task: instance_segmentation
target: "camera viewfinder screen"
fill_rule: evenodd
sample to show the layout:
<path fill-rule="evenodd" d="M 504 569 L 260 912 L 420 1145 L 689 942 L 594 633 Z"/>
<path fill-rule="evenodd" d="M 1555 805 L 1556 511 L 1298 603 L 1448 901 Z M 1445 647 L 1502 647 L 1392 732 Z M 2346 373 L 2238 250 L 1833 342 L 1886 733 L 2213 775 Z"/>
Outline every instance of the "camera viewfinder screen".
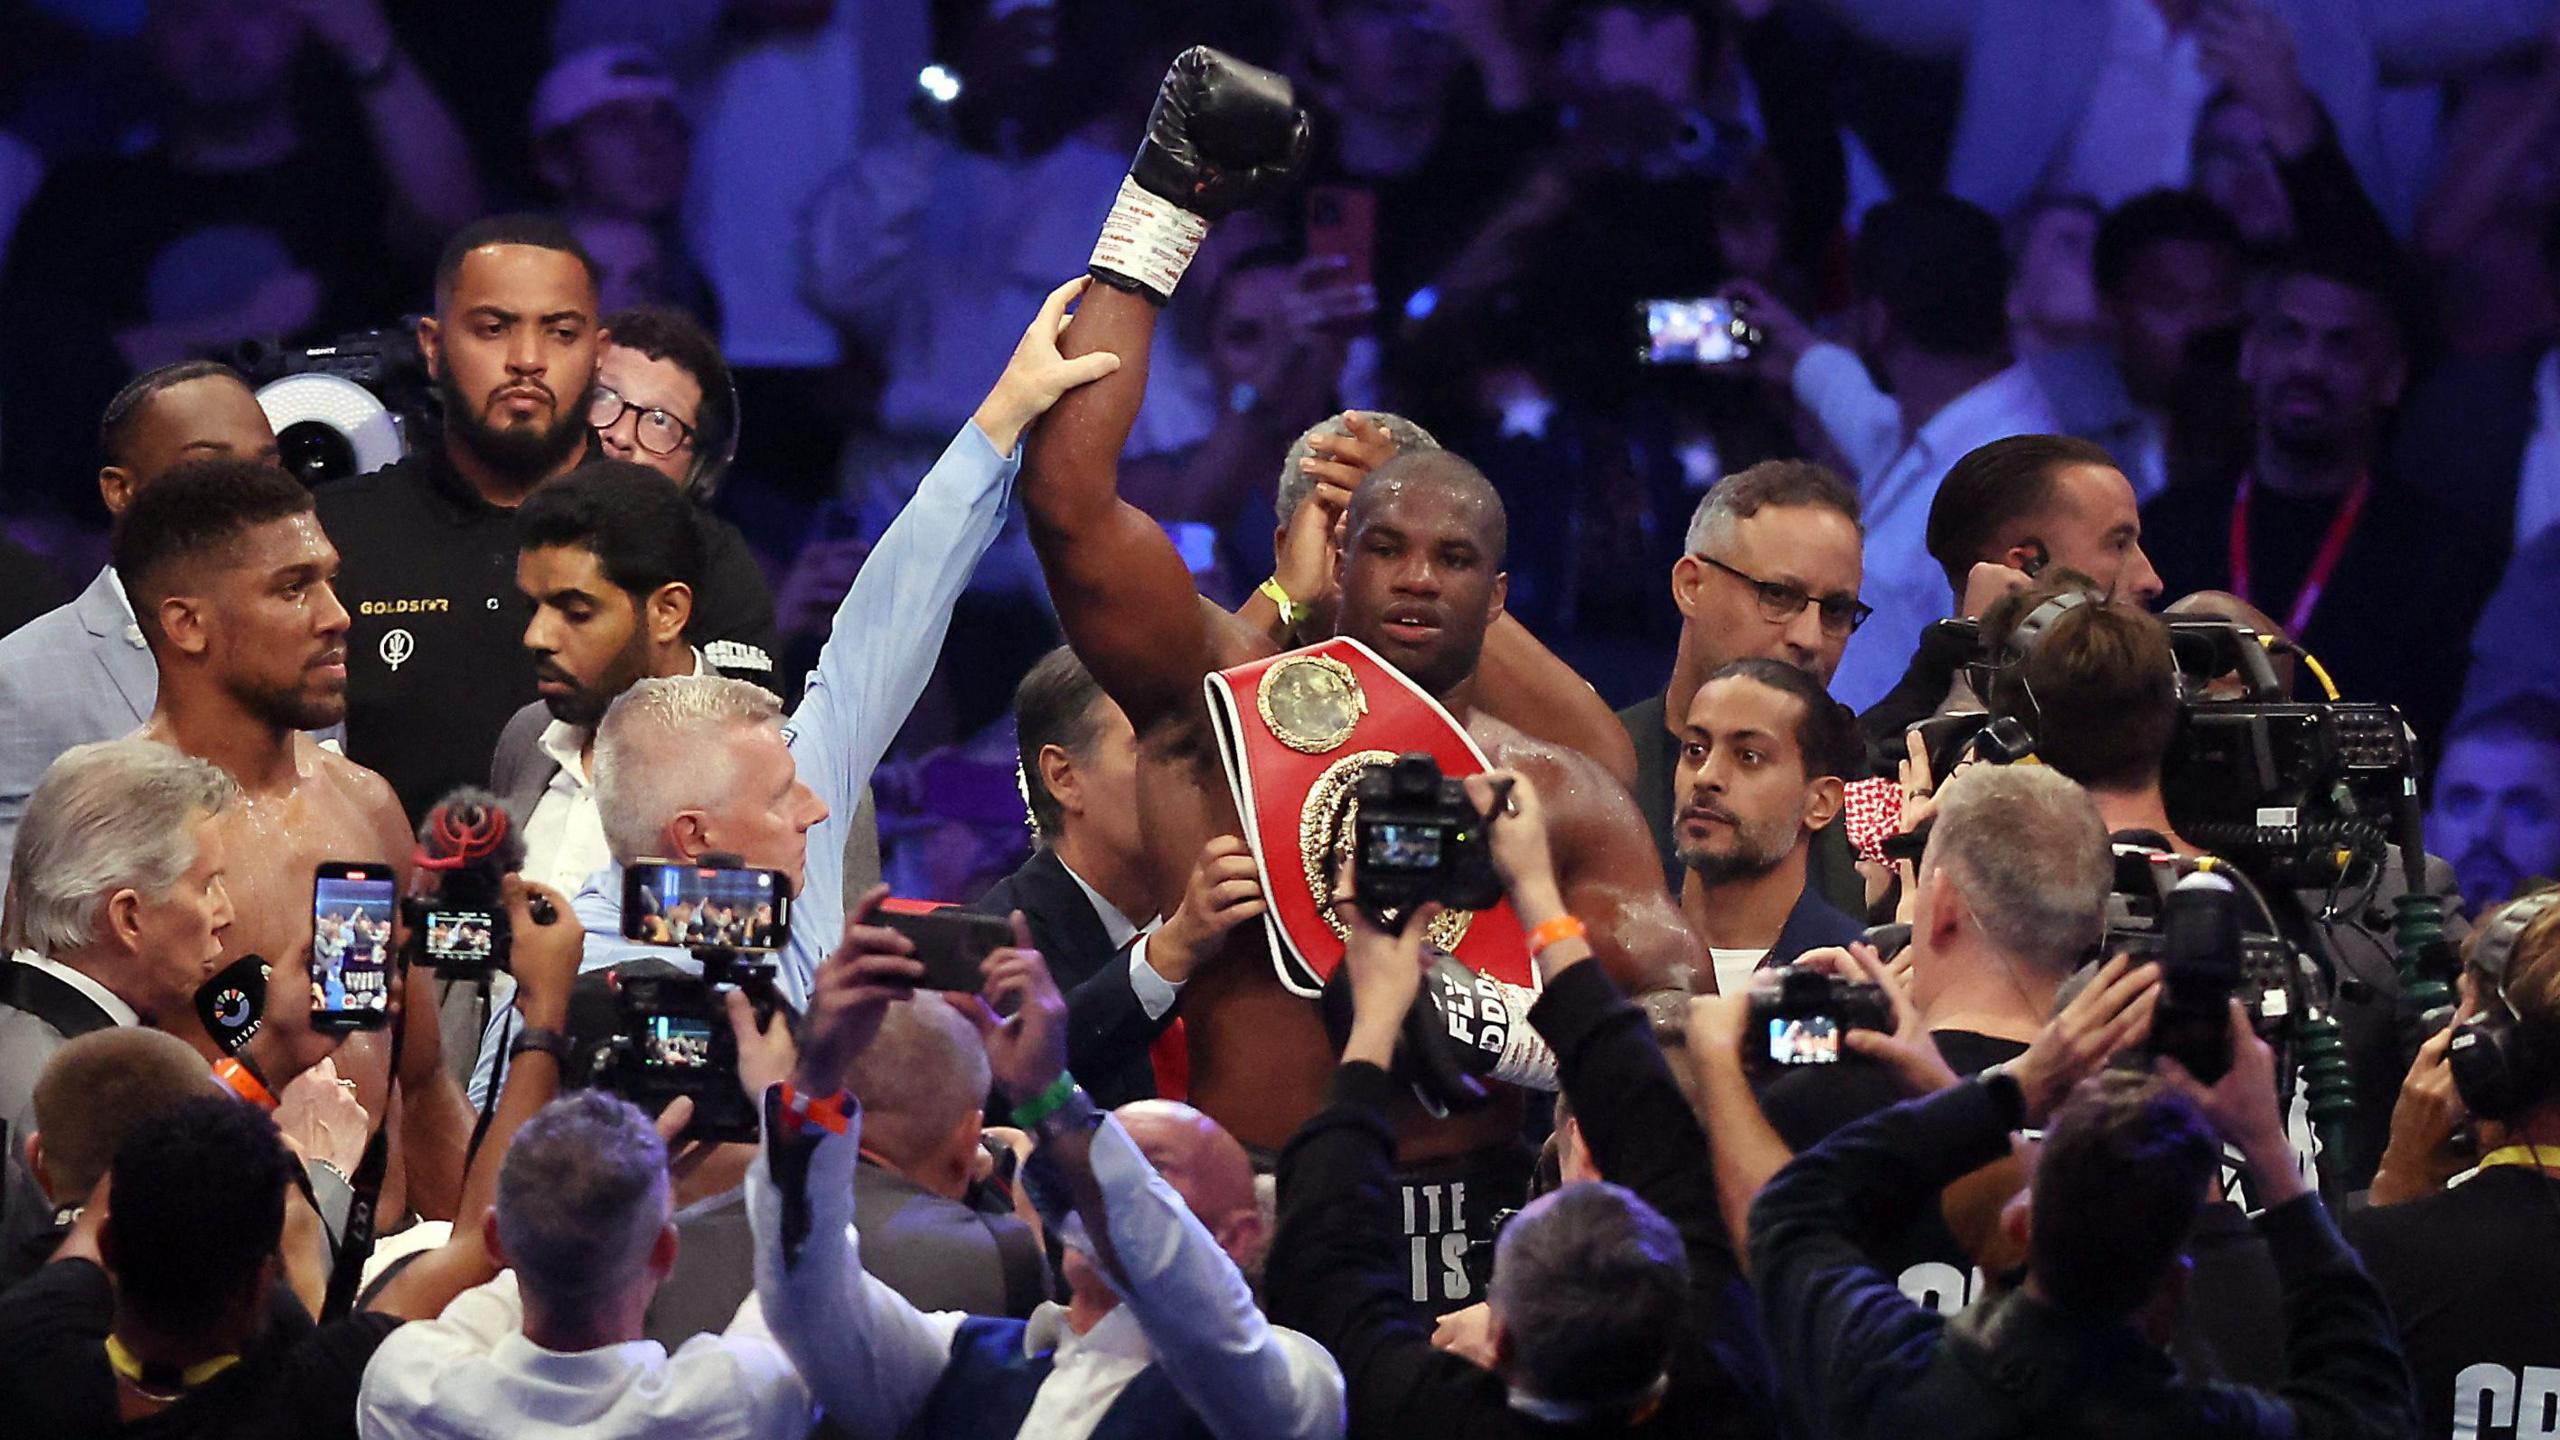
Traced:
<path fill-rule="evenodd" d="M 1828 1064 L 1839 1061 L 1841 1050 L 1837 1021 L 1830 1016 L 1812 1015 L 1769 1019 L 1769 1057 L 1775 1063 L 1783 1065 Z"/>
<path fill-rule="evenodd" d="M 464 910 L 460 911 L 430 911 L 427 916 L 426 953 L 431 960 L 440 962 L 489 960 L 493 952 L 494 923 L 491 915 L 483 911 Z"/>
<path fill-rule="evenodd" d="M 783 948 L 789 937 L 789 897 L 786 879 L 777 871 L 762 869 L 722 869 L 674 864 L 634 866 L 627 877 L 625 935 L 651 944 L 761 951 Z"/>
<path fill-rule="evenodd" d="M 699 1070 L 709 1066 L 712 1059 L 712 1031 L 709 1021 L 695 1016 L 662 1014 L 647 1017 L 642 1060 L 648 1068 L 664 1070 Z"/>
<path fill-rule="evenodd" d="M 315 882 L 312 985 L 315 1009 L 330 1012 L 381 1012 L 387 1009 L 387 969 L 392 943 L 392 924 L 396 888 L 393 880 L 323 874 Z"/>
<path fill-rule="evenodd" d="M 1381 822 L 1368 827 L 1366 845 L 1360 863 L 1377 868 L 1412 871 L 1433 869 L 1441 863 L 1442 833 L 1438 826 L 1423 824 L 1402 824 Z"/>

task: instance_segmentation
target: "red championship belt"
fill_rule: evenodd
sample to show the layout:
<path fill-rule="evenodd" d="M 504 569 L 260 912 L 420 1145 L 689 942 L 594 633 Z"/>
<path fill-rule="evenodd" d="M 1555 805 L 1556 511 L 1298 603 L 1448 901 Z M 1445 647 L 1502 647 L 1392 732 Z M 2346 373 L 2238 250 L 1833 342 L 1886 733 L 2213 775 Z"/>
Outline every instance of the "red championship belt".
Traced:
<path fill-rule="evenodd" d="M 1342 960 L 1347 932 L 1330 899 L 1335 864 L 1351 844 L 1354 788 L 1368 768 L 1410 752 L 1429 752 L 1452 779 L 1491 768 L 1466 731 L 1435 699 L 1355 639 L 1339 638 L 1210 675 L 1205 680 L 1220 751 L 1267 900 L 1264 921 L 1276 971 L 1292 992 L 1316 997 Z M 1507 901 L 1483 912 L 1446 911 L 1432 926 L 1433 943 L 1476 972 L 1533 992 L 1541 985 L 1517 919 Z"/>

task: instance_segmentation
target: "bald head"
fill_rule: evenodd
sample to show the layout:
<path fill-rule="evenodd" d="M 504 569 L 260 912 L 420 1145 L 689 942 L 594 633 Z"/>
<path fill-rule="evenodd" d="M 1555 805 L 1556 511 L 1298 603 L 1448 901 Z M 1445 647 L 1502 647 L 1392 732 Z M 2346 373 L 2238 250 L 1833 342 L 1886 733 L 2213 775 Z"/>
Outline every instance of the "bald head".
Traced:
<path fill-rule="evenodd" d="M 1507 549 L 1507 512 L 1499 493 L 1478 468 L 1454 452 L 1438 449 L 1404 449 L 1373 471 L 1355 492 L 1346 514 L 1346 531 L 1355 543 L 1366 522 L 1390 511 L 1411 515 L 1418 505 L 1442 514 L 1470 530 L 1496 570 L 1501 569 Z"/>
<path fill-rule="evenodd" d="M 48 1059 L 34 1090 L 33 1174 L 55 1205 L 70 1204 L 87 1195 L 104 1175 L 125 1138 L 144 1120 L 214 1092 L 204 1060 L 190 1046 L 165 1033 L 141 1027 L 118 1027 L 76 1037 Z"/>
<path fill-rule="evenodd" d="M 1243 1146 L 1214 1120 L 1184 1103 L 1149 1099 L 1122 1106 L 1113 1112 L 1149 1161 L 1232 1258 L 1251 1275 L 1257 1268 L 1266 1233 L 1256 1196 L 1252 1164 Z"/>

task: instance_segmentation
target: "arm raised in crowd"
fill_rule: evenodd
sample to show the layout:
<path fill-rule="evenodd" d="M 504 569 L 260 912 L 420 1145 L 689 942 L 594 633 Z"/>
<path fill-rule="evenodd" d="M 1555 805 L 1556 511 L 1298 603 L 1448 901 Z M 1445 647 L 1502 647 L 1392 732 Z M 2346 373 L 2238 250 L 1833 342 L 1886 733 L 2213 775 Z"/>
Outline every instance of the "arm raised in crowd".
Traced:
<path fill-rule="evenodd" d="M 481 189 L 465 136 L 449 110 L 401 47 L 378 0 L 289 0 L 288 7 L 301 15 L 309 32 L 347 68 L 364 113 L 366 128 L 389 191 L 384 238 L 395 250 L 431 255 L 444 238 L 483 213 Z"/>

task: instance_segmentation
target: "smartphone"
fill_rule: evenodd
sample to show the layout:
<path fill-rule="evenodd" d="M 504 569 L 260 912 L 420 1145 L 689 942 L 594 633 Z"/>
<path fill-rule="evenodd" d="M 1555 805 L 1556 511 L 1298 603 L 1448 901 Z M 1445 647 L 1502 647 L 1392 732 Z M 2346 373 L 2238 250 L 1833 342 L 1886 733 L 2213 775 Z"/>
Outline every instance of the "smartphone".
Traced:
<path fill-rule="evenodd" d="M 946 908 L 916 914 L 883 909 L 877 913 L 873 920 L 905 936 L 915 945 L 915 957 L 926 969 L 919 988 L 951 992 L 978 993 L 986 981 L 980 965 L 991 952 L 1014 943 L 1010 920 Z"/>
<path fill-rule="evenodd" d="M 1305 213 L 1305 249 L 1308 257 L 1341 261 L 1343 283 L 1354 285 L 1374 284 L 1377 218 L 1377 200 L 1373 191 L 1352 186 L 1320 185 L 1308 189 Z"/>
<path fill-rule="evenodd" d="M 1646 364 L 1716 366 L 1747 359 L 1766 338 L 1731 301 L 1720 297 L 1648 299 L 1637 301 L 1637 317 L 1641 333 L 1637 359 Z"/>
<path fill-rule="evenodd" d="M 1838 1019 L 1827 1015 L 1797 1015 L 1769 1018 L 1768 1023 L 1768 1058 L 1774 1064 L 1788 1066 L 1838 1063 L 1842 1052 Z"/>
<path fill-rule="evenodd" d="M 393 957 L 393 922 L 398 906 L 396 877 L 390 865 L 366 862 L 322 861 L 315 871 L 312 913 L 311 983 L 314 990 L 310 1025 L 316 1033 L 341 1034 L 383 1028 L 388 1024 L 388 980 Z"/>
<path fill-rule="evenodd" d="M 791 889 L 788 876 L 778 870 L 712 867 L 658 860 L 642 860 L 625 868 L 622 919 L 622 935 L 644 944 L 744 951 L 771 951 L 786 948 L 790 937 Z"/>

